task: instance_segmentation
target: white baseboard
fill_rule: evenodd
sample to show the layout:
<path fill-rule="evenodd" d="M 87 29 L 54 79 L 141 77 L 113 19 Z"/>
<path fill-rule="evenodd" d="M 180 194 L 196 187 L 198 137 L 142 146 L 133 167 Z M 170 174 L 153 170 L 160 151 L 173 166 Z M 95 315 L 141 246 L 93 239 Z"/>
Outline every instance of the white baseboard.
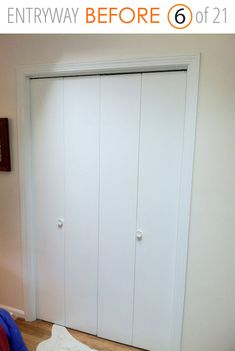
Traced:
<path fill-rule="evenodd" d="M 20 310 L 9 306 L 3 305 L 0 304 L 0 308 L 2 308 L 6 310 L 14 316 L 16 317 L 25 318 L 25 314 L 23 310 Z"/>

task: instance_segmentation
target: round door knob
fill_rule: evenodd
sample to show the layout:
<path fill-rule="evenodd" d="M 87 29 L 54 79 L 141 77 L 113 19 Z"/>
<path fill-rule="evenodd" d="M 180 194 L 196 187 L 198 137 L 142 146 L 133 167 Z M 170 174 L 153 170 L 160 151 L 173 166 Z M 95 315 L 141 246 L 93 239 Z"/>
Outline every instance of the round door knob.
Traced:
<path fill-rule="evenodd" d="M 141 230 L 137 230 L 136 235 L 137 240 L 142 240 L 143 236 L 143 231 Z"/>
<path fill-rule="evenodd" d="M 64 223 L 64 220 L 60 218 L 59 220 L 58 218 L 58 228 L 62 228 Z"/>

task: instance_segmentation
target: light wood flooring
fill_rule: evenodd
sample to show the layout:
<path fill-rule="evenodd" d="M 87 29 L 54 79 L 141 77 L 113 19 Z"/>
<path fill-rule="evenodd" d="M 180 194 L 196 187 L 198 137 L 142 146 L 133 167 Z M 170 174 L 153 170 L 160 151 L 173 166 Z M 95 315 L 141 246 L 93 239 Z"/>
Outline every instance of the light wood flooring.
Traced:
<path fill-rule="evenodd" d="M 20 329 L 25 342 L 27 346 L 29 351 L 35 351 L 38 344 L 42 341 L 48 339 L 51 335 L 51 330 L 52 324 L 44 321 L 38 320 L 31 322 L 27 322 L 22 319 L 18 318 L 16 321 Z M 121 344 L 110 341 L 88 334 L 74 330 L 68 329 L 71 334 L 77 339 L 91 348 L 101 351 L 143 351 L 139 349 Z"/>

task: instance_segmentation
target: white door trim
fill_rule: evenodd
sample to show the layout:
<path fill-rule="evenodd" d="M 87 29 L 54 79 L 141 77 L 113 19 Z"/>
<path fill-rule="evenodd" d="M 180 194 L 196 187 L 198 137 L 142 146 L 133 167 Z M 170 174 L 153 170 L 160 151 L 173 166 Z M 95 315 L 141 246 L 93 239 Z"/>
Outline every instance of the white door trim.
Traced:
<path fill-rule="evenodd" d="M 34 249 L 34 236 L 31 161 L 31 134 L 30 111 L 30 78 L 43 77 L 70 76 L 94 74 L 141 72 L 183 69 L 187 69 L 187 83 L 186 100 L 184 146 L 183 153 L 182 170 L 181 189 L 179 211 L 178 237 L 176 257 L 175 282 L 174 303 L 174 314 L 171 337 L 172 343 L 171 351 L 180 351 L 181 347 L 181 341 L 183 317 L 187 262 L 188 240 L 190 217 L 190 211 L 193 165 L 196 122 L 199 73 L 200 55 L 187 55 L 183 56 L 170 56 L 166 57 L 133 59 L 113 61 L 105 61 L 67 64 L 44 64 L 24 66 L 17 67 L 17 106 L 18 128 L 18 140 L 20 175 L 20 195 L 21 217 L 21 227 L 23 259 L 24 312 L 26 320 L 34 320 L 36 317 L 36 301 Z"/>

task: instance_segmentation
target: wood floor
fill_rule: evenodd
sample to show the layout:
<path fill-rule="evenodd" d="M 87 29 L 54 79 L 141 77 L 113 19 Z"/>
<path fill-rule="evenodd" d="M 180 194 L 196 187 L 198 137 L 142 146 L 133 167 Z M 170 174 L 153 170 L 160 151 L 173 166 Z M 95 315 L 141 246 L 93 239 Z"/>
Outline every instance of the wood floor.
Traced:
<path fill-rule="evenodd" d="M 29 351 L 35 351 L 38 344 L 42 341 L 48 339 L 51 335 L 51 330 L 52 324 L 44 321 L 39 320 L 32 322 L 27 322 L 22 319 L 18 318 L 16 321 L 20 329 L 24 339 Z M 73 330 L 68 329 L 71 334 L 77 339 L 81 342 L 96 350 L 103 351 L 142 351 L 139 349 L 109 341 L 92 335 Z"/>

